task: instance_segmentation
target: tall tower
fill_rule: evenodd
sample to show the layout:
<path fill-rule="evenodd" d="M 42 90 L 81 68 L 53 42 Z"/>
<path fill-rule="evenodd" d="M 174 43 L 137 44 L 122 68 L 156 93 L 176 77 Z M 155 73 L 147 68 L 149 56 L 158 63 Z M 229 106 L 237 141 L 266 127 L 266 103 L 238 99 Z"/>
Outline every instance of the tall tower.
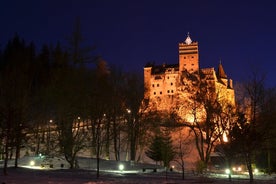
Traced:
<path fill-rule="evenodd" d="M 179 71 L 180 73 L 185 70 L 186 70 L 191 73 L 195 72 L 199 70 L 199 60 L 198 47 L 198 43 L 192 41 L 188 33 L 187 37 L 184 43 L 179 43 Z"/>
<path fill-rule="evenodd" d="M 152 73 L 151 75 L 152 67 L 153 66 L 148 65 L 144 67 L 144 99 L 149 99 L 150 97 L 150 91 L 151 81 Z"/>

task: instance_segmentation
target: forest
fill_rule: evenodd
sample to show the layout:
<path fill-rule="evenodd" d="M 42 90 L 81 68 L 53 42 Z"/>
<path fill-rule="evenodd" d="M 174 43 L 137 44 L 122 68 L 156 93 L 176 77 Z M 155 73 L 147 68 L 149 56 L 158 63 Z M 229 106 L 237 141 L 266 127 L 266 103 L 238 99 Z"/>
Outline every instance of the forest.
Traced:
<path fill-rule="evenodd" d="M 48 155 L 60 154 L 64 156 L 72 168 L 76 167 L 76 157 L 80 151 L 91 148 L 96 158 L 110 158 L 111 154 L 116 160 L 120 160 L 121 149 L 123 145 L 129 149 L 129 160 L 139 162 L 139 154 L 148 147 L 146 154 L 155 161 L 162 161 L 166 166 L 177 157 L 183 161 L 183 153 L 180 140 L 179 150 L 172 148 L 169 134 L 156 134 L 161 132 L 155 127 L 161 127 L 171 131 L 181 125 L 190 128 L 199 142 L 223 153 L 229 164 L 237 157 L 244 158 L 249 170 L 255 165 L 269 173 L 276 171 L 276 105 L 276 94 L 275 88 L 265 88 L 265 77 L 257 72 L 252 72 L 251 78 L 235 86 L 236 96 L 236 108 L 227 112 L 218 111 L 209 107 L 210 117 L 203 125 L 197 122 L 192 125 L 185 123 L 169 114 L 162 114 L 155 112 L 146 115 L 142 105 L 144 92 L 143 80 L 138 74 L 123 72 L 118 65 L 111 67 L 101 56 L 93 55 L 94 47 L 82 47 L 82 38 L 77 26 L 67 41 L 66 45 L 62 45 L 58 42 L 54 45 L 44 45 L 38 49 L 33 42 L 28 43 L 17 34 L 0 50 L 0 149 L 1 159 L 5 160 L 4 173 L 9 158 L 15 156 L 15 167 L 17 167 L 17 160 L 20 156 L 20 149 L 30 146 L 35 154 L 42 153 Z M 223 117 L 223 121 L 227 122 L 228 142 L 215 143 L 213 137 L 205 137 L 206 133 L 216 130 L 214 123 L 218 116 Z M 205 165 L 209 160 L 204 153 L 206 147 L 202 145 L 202 150 L 198 149 L 199 155 L 202 154 L 201 160 Z M 198 103 L 207 103 L 201 98 L 194 98 Z M 49 137 L 52 131 L 56 132 L 55 136 Z M 249 116 L 247 110 L 251 111 Z M 218 140 L 221 134 L 215 139 Z M 218 114 L 215 118 L 214 113 Z M 112 152 L 110 148 L 112 144 Z"/>

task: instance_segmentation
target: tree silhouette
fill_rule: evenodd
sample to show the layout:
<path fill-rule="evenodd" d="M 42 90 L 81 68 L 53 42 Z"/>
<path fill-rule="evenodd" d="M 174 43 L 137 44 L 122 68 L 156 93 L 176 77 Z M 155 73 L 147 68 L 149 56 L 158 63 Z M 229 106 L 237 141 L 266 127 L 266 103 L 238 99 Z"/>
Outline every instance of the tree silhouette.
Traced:
<path fill-rule="evenodd" d="M 33 66 L 35 58 L 34 57 L 34 45 L 32 44 L 26 45 L 24 40 L 17 35 L 13 39 L 9 41 L 3 53 L 1 66 L 0 84 L 0 88 L 1 130 L 3 140 L 5 156 L 4 163 L 4 172 L 6 175 L 6 170 L 8 159 L 9 154 L 13 155 L 12 154 L 15 148 L 15 167 L 17 167 L 17 163 L 22 145 L 26 138 L 26 133 L 29 126 L 31 115 L 30 111 L 32 102 L 32 95 L 34 95 L 35 87 L 33 81 L 33 77 L 34 73 Z"/>
<path fill-rule="evenodd" d="M 164 143 L 163 142 L 163 138 L 161 136 L 155 135 L 148 149 L 145 153 L 148 157 L 155 161 L 156 163 L 162 161 L 162 150 L 161 146 L 162 147 Z"/>
<path fill-rule="evenodd" d="M 155 135 L 150 145 L 148 150 L 145 153 L 148 157 L 155 161 L 157 162 L 155 163 L 162 161 L 164 166 L 167 168 L 169 167 L 171 161 L 175 158 L 176 154 L 175 149 L 173 146 L 171 138 L 169 135 L 170 134 L 165 133 L 164 135 Z"/>

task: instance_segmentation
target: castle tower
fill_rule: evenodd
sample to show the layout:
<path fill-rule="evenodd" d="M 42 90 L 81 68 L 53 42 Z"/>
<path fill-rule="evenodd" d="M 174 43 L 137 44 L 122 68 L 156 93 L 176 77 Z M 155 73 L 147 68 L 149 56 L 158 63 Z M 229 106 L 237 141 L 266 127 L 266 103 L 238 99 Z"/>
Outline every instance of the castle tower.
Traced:
<path fill-rule="evenodd" d="M 153 66 L 148 66 L 150 65 L 144 67 L 144 97 L 145 99 L 149 99 L 150 97 L 150 89 L 151 81 L 152 73 L 151 75 L 152 67 Z"/>
<path fill-rule="evenodd" d="M 199 57 L 198 48 L 198 44 L 197 42 L 193 42 L 188 34 L 186 39 L 184 43 L 179 43 L 179 71 L 180 73 L 185 70 L 186 70 L 191 73 L 195 72 L 199 70 Z"/>

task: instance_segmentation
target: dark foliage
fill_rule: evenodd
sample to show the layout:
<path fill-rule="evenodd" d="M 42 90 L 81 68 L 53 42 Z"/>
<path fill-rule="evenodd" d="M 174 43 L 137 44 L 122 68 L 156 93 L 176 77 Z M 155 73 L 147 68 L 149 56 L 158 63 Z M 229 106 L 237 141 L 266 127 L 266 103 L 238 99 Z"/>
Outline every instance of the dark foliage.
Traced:
<path fill-rule="evenodd" d="M 175 158 L 176 153 L 174 147 L 173 148 L 171 137 L 167 135 L 155 135 L 150 145 L 148 150 L 145 152 L 148 157 L 157 162 L 161 162 L 162 161 L 165 167 L 169 167 L 169 163 Z"/>

